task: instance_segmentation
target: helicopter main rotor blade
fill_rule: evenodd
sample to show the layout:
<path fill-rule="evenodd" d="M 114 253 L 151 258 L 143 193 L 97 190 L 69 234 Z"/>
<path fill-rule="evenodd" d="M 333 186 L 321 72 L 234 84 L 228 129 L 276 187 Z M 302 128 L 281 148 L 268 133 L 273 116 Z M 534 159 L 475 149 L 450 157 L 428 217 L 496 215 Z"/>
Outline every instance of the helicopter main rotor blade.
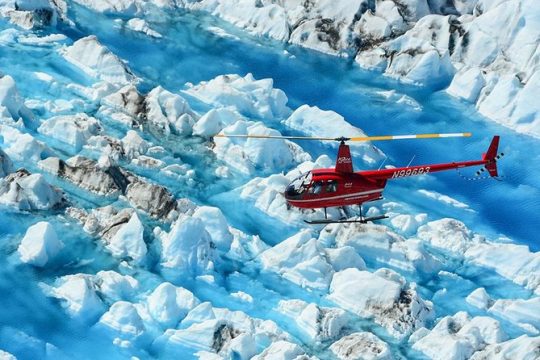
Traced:
<path fill-rule="evenodd" d="M 337 139 L 328 137 L 321 137 L 299 136 L 281 136 L 259 135 L 237 135 L 233 134 L 229 135 L 225 134 L 218 134 L 213 137 L 234 138 L 245 138 L 268 139 L 280 139 L 303 140 L 312 140 L 329 141 L 333 141 Z"/>
<path fill-rule="evenodd" d="M 369 136 L 361 137 L 351 137 L 353 138 L 342 137 L 337 138 L 327 137 L 294 136 L 283 136 L 261 135 L 237 135 L 233 134 L 229 135 L 225 134 L 218 134 L 213 137 L 230 138 L 244 138 L 267 139 L 279 139 L 302 140 L 336 141 L 378 141 L 391 140 L 414 139 L 440 138 L 459 137 L 469 137 L 473 134 L 469 132 L 464 132 L 462 133 L 446 133 L 424 134 L 402 135 Z"/>
<path fill-rule="evenodd" d="M 465 132 L 463 133 L 444 133 L 424 134 L 402 135 L 377 136 L 357 137 L 353 137 L 347 140 L 350 141 L 378 141 L 391 140 L 414 139 L 441 138 L 458 137 L 469 137 L 473 134 L 469 132 Z"/>

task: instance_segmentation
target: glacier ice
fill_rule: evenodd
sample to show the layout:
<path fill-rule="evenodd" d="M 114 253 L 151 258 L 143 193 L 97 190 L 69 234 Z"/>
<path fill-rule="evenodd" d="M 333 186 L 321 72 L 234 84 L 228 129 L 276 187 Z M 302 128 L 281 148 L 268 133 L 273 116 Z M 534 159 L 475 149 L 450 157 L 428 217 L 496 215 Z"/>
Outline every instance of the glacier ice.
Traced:
<path fill-rule="evenodd" d="M 52 138 L 70 145 L 74 147 L 76 151 L 80 151 L 90 137 L 97 134 L 102 130 L 98 120 L 83 113 L 72 116 L 68 115 L 55 117 L 49 119 L 41 124 L 37 131 Z"/>
<path fill-rule="evenodd" d="M 6 154 L 14 161 L 23 161 L 27 160 L 38 161 L 46 157 L 54 155 L 53 151 L 46 145 L 30 134 L 22 131 L 14 127 L 0 124 L 0 134 L 3 138 L 3 142 L 2 147 Z"/>
<path fill-rule="evenodd" d="M 28 229 L 18 248 L 21 259 L 22 262 L 41 267 L 45 266 L 51 259 L 53 259 L 64 246 L 51 224 L 47 222 L 39 222 L 28 228 Z"/>
<path fill-rule="evenodd" d="M 147 22 L 143 19 L 137 18 L 133 18 L 129 20 L 128 20 L 126 24 L 128 28 L 129 28 L 134 31 L 140 32 L 153 37 L 157 38 L 161 38 L 163 36 L 157 32 L 156 31 L 151 29 Z"/>
<path fill-rule="evenodd" d="M 4 177 L 12 172 L 13 172 L 13 164 L 11 160 L 7 154 L 1 149 L 0 150 L 0 177 Z"/>
<path fill-rule="evenodd" d="M 538 105 L 528 100 L 537 81 L 537 50 L 534 44 L 539 32 L 537 12 L 523 10 L 533 8 L 533 0 L 507 1 L 456 1 L 452 2 L 434 1 L 382 1 L 374 3 L 366 1 L 331 1 L 273 3 L 241 2 L 241 7 L 217 0 L 200 2 L 184 2 L 178 5 L 193 10 L 205 10 L 249 32 L 332 54 L 355 57 L 357 63 L 363 67 L 380 71 L 392 77 L 411 82 L 439 86 L 450 83 L 449 93 L 476 104 L 481 113 L 494 120 L 522 132 L 538 135 Z M 516 79 L 510 90 L 515 96 L 507 97 L 508 86 L 504 87 L 505 79 Z M 500 91 L 492 94 L 500 86 Z"/>
<path fill-rule="evenodd" d="M 353 268 L 349 268 L 334 274 L 330 286 L 328 298 L 340 306 L 362 317 L 372 317 L 374 321 L 382 326 L 393 336 L 399 339 L 403 339 L 419 328 L 428 323 L 433 317 L 433 307 L 431 302 L 423 300 L 416 291 L 414 284 L 407 284 L 401 276 L 387 269 L 380 269 L 374 273 Z"/>
<path fill-rule="evenodd" d="M 388 345 L 375 335 L 369 332 L 358 332 L 343 337 L 339 340 L 332 344 L 330 348 L 339 360 L 355 359 L 366 359 L 381 360 L 392 359 L 392 355 Z"/>
<path fill-rule="evenodd" d="M 20 119 L 27 120 L 31 120 L 34 116 L 24 104 L 16 86 L 15 80 L 9 75 L 0 76 L 0 115 L 3 123 L 5 121 L 12 122 L 16 122 Z"/>
<path fill-rule="evenodd" d="M 115 85 L 124 85 L 134 81 L 136 79 L 126 65 L 115 55 L 98 41 L 97 37 L 93 36 L 89 36 L 78 40 L 71 46 L 61 50 L 65 59 L 78 67 L 91 77 L 108 82 Z"/>
<path fill-rule="evenodd" d="M 309 303 L 299 300 L 280 300 L 278 311 L 295 323 L 310 341 L 320 342 L 334 339 L 338 337 L 347 323 L 349 319 L 345 311 L 341 309 L 335 308 L 320 307 L 313 303 Z"/>
<path fill-rule="evenodd" d="M 148 93 L 143 103 L 144 110 L 145 122 L 149 128 L 153 133 L 167 135 L 172 132 L 177 134 L 190 135 L 197 116 L 191 109 L 186 100 L 181 96 L 170 92 L 159 86 Z"/>
<path fill-rule="evenodd" d="M 488 358 L 496 360 L 512 357 L 520 358 L 525 360 L 531 360 L 538 356 L 538 352 L 537 348 L 540 343 L 540 338 L 536 337 L 532 338 L 524 335 L 523 336 L 498 344 L 492 344 L 487 346 L 482 350 L 472 355 L 471 359 L 478 360 Z"/>
<path fill-rule="evenodd" d="M 45 210 L 58 209 L 63 207 L 67 204 L 67 200 L 64 195 L 63 191 L 49 184 L 41 174 L 30 174 L 26 169 L 20 169 L 0 179 L 0 204 L 8 205 L 21 210 Z"/>
<path fill-rule="evenodd" d="M 161 257 L 161 266 L 165 269 L 174 269 L 175 274 L 183 273 L 187 275 L 195 276 L 203 274 L 213 270 L 214 266 L 214 252 L 211 237 L 205 228 L 203 223 L 200 219 L 194 218 L 180 218 L 175 221 L 169 233 L 162 232 L 159 234 L 162 248 Z"/>
<path fill-rule="evenodd" d="M 463 196 L 489 188 L 475 185 L 450 192 L 447 178 L 428 177 L 389 189 L 388 199 L 366 209 L 368 214 L 387 213 L 390 218 L 380 224 L 342 224 L 307 228 L 302 219 L 322 218 L 322 211 L 288 209 L 282 191 L 293 177 L 317 167 L 333 167 L 332 144 L 211 139 L 216 133 L 357 136 L 373 132 L 425 130 L 470 126 L 482 135 L 501 130 L 503 138 L 518 139 L 496 125 L 469 121 L 475 108 L 449 100 L 442 92 L 408 87 L 358 70 L 355 61 L 401 80 L 433 85 L 475 104 L 480 112 L 530 134 L 536 128 L 535 91 L 534 18 L 515 4 L 531 6 L 528 1 L 404 1 L 228 2 L 216 0 L 193 1 L 19 1 L 1 2 L 0 42 L 2 46 L 0 89 L 0 289 L 2 297 L 0 348 L 22 358 L 74 358 L 96 353 L 98 345 L 107 358 L 153 357 L 271 359 L 346 358 L 473 358 L 537 358 L 539 269 L 538 252 L 494 232 L 481 215 L 491 211 L 485 197 Z M 526 193 L 533 199 L 521 202 L 525 210 L 535 198 L 534 171 L 518 169 L 517 176 L 488 191 L 503 205 L 507 194 Z M 398 144 L 375 148 L 373 144 L 352 146 L 359 166 L 375 167 L 386 157 L 394 165 L 397 155 L 412 149 Z M 250 37 L 212 17 L 190 10 L 205 10 L 253 33 L 349 58 L 349 62 Z M 426 145 L 428 161 L 447 152 L 445 146 Z M 353 214 L 353 209 L 331 209 L 332 218 Z M 527 145 L 511 145 L 517 154 L 536 142 L 521 139 Z M 31 233 L 35 223 L 57 232 Z M 429 190 L 410 192 L 419 185 Z"/>
<path fill-rule="evenodd" d="M 136 262 L 142 262 L 144 259 L 147 252 L 146 244 L 145 244 L 143 236 L 144 228 L 136 212 L 134 212 L 127 223 L 123 226 L 114 234 L 106 246 L 115 257 L 126 258 L 132 259 Z"/>
<path fill-rule="evenodd" d="M 460 312 L 452 316 L 448 316 L 440 320 L 430 332 L 424 336 L 418 334 L 419 339 L 413 334 L 414 339 L 413 348 L 423 353 L 431 359 L 460 359 L 470 358 L 476 351 L 483 350 L 486 346 L 499 343 L 505 340 L 507 336 L 501 328 L 499 322 L 489 317 L 476 317 L 472 318 L 464 312 Z"/>
<path fill-rule="evenodd" d="M 200 302 L 190 291 L 183 288 L 175 287 L 172 283 L 164 282 L 159 285 L 148 297 L 147 302 L 148 310 L 153 319 L 160 323 L 163 328 L 174 328 L 180 321 L 184 319 L 188 312 L 197 306 Z"/>
<path fill-rule="evenodd" d="M 55 286 L 43 285 L 44 291 L 50 296 L 62 300 L 62 305 L 71 316 L 82 321 L 93 322 L 106 310 L 105 305 L 98 295 L 96 290 L 96 286 L 93 282 L 91 276 L 84 274 L 78 274 L 74 275 L 67 275 L 57 280 Z"/>
<path fill-rule="evenodd" d="M 325 137 L 337 138 L 342 136 L 347 133 L 347 137 L 364 137 L 367 135 L 359 129 L 351 125 L 340 115 L 332 111 L 324 111 L 316 107 L 312 107 L 305 105 L 301 105 L 282 123 L 291 129 L 298 131 L 308 136 L 321 136 L 322 133 Z M 382 159 L 382 153 L 371 144 L 361 143 L 352 143 L 351 150 L 353 156 L 359 157 L 367 163 L 374 163 Z"/>

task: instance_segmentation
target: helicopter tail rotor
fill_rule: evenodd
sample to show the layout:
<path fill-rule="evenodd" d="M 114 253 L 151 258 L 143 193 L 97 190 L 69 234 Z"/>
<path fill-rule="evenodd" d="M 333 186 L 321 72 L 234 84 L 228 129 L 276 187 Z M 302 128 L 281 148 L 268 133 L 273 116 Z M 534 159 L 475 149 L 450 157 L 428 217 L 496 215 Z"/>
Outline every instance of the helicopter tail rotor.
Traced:
<path fill-rule="evenodd" d="M 482 155 L 482 160 L 486 161 L 486 163 L 481 169 L 476 172 L 476 176 L 480 176 L 485 170 L 489 173 L 490 177 L 497 178 L 498 176 L 497 161 L 501 159 L 504 155 L 504 153 L 497 154 L 499 143 L 499 136 L 494 136 L 488 149 L 486 153 Z"/>

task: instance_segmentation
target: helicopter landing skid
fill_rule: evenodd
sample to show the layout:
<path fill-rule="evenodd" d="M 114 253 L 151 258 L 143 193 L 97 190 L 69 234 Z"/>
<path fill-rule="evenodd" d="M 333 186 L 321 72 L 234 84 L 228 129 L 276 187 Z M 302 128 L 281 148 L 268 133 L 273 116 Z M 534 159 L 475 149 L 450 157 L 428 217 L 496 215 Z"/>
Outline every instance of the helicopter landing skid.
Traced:
<path fill-rule="evenodd" d="M 303 220 L 308 224 L 324 224 L 345 223 L 363 223 L 363 224 L 374 221 L 384 219 L 389 217 L 385 215 L 379 215 L 381 216 L 377 216 L 359 219 L 354 219 L 334 220 L 330 219 L 312 220 Z"/>

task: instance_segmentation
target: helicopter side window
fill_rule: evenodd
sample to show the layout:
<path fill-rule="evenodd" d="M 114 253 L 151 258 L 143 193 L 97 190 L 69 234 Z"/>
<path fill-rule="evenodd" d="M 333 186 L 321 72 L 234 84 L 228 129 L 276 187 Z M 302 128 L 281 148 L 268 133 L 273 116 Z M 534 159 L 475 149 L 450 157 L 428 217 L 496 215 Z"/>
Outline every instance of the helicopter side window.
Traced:
<path fill-rule="evenodd" d="M 336 192 L 337 190 L 337 181 L 333 180 L 329 180 L 327 183 L 326 188 L 326 192 L 332 193 L 330 192 Z"/>
<path fill-rule="evenodd" d="M 318 194 L 322 191 L 323 185 L 324 184 L 320 181 L 315 181 L 310 188 L 310 193 L 314 194 Z"/>
<path fill-rule="evenodd" d="M 297 196 L 303 193 L 307 188 L 311 180 L 311 172 L 306 172 L 295 179 L 288 185 L 286 189 L 286 193 L 290 196 Z"/>

